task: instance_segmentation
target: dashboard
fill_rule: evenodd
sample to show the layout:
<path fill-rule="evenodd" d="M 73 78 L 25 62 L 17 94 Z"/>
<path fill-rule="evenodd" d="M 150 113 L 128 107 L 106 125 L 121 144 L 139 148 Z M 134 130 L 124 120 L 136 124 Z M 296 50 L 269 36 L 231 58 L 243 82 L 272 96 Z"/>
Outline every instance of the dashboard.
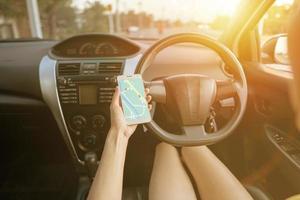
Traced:
<path fill-rule="evenodd" d="M 122 74 L 132 75 L 144 51 L 148 49 L 154 41 L 132 40 L 113 35 L 99 34 L 88 34 L 75 36 L 62 41 L 39 41 L 4 43 L 0 44 L 0 52 L 1 58 L 0 63 L 1 69 L 0 90 L 4 92 L 9 90 L 8 94 L 35 100 L 42 102 L 48 107 L 55 119 L 64 141 L 75 161 L 80 165 L 84 164 L 87 153 L 95 152 L 100 156 L 110 124 L 109 106 L 115 86 L 115 77 Z M 211 50 L 197 46 L 183 44 L 170 47 L 159 53 L 151 66 L 145 70 L 143 76 L 144 80 L 152 80 L 156 78 L 183 73 L 198 73 L 218 79 L 225 79 L 226 77 L 222 71 L 220 58 Z M 12 77 L 18 77 L 12 84 Z"/>

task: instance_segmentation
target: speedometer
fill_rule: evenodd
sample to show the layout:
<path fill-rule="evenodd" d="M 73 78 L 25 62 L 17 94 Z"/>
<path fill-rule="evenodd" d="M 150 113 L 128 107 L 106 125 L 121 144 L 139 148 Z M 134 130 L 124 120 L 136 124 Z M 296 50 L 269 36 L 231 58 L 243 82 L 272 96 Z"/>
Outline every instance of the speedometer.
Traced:
<path fill-rule="evenodd" d="M 78 51 L 78 54 L 84 56 L 90 55 L 93 54 L 94 49 L 95 47 L 93 46 L 96 46 L 91 43 L 83 43 L 85 44 L 81 45 Z"/>
<path fill-rule="evenodd" d="M 118 55 L 119 51 L 118 52 L 118 48 L 116 48 L 113 44 L 109 43 L 100 43 L 96 46 L 95 53 L 97 55 Z"/>

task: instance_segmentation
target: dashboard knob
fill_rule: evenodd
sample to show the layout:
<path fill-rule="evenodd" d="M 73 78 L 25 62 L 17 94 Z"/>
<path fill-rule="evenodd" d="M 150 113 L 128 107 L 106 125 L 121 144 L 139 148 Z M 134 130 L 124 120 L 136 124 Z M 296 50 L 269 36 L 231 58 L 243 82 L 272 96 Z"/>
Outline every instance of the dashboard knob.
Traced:
<path fill-rule="evenodd" d="M 103 128 L 105 124 L 106 120 L 104 116 L 102 115 L 95 115 L 94 117 L 93 115 L 92 122 L 92 127 L 95 129 Z"/>
<path fill-rule="evenodd" d="M 86 125 L 87 122 L 86 121 L 85 117 L 84 117 L 81 115 L 75 115 L 77 116 L 73 116 L 71 120 L 72 126 L 74 129 L 79 130 L 83 129 Z"/>
<path fill-rule="evenodd" d="M 96 143 L 96 141 L 97 137 L 93 134 L 89 134 L 85 135 L 82 139 L 82 145 L 87 148 L 91 148 L 95 147 Z"/>

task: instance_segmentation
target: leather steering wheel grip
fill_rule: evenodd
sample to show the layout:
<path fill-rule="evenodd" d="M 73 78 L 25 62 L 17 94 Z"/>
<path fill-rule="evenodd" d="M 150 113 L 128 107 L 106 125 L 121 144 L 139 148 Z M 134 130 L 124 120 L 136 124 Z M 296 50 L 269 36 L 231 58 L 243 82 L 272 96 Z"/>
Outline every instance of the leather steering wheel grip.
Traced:
<path fill-rule="evenodd" d="M 156 135 L 165 142 L 178 146 L 184 146 L 207 145 L 215 143 L 229 136 L 238 125 L 242 118 L 246 107 L 247 99 L 247 84 L 245 74 L 242 66 L 234 54 L 225 46 L 221 43 L 205 35 L 190 33 L 182 33 L 167 37 L 157 42 L 148 49 L 143 55 L 139 62 L 135 72 L 142 74 L 146 68 L 151 67 L 152 62 L 158 53 L 168 47 L 180 43 L 195 43 L 209 48 L 215 51 L 223 60 L 226 65 L 231 68 L 233 76 L 224 81 L 217 80 L 198 74 L 180 74 L 167 77 L 162 80 L 157 80 L 148 82 L 144 80 L 146 87 L 150 87 L 150 93 L 155 102 L 165 104 L 168 110 L 174 115 L 176 119 L 181 125 L 183 134 L 179 135 L 170 133 L 163 129 L 153 120 L 145 125 Z M 206 133 L 204 125 L 210 113 L 210 108 L 217 100 L 234 97 L 236 104 L 236 108 L 232 117 L 226 125 L 216 132 L 212 133 Z"/>

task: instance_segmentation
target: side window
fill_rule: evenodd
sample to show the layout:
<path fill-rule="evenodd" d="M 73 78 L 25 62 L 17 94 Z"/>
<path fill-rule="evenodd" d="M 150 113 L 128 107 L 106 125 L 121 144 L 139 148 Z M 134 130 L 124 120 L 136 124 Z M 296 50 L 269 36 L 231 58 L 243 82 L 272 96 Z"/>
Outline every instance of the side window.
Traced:
<path fill-rule="evenodd" d="M 259 30 L 261 39 L 262 51 L 262 62 L 266 64 L 289 65 L 288 55 L 287 50 L 287 31 L 290 17 L 294 11 L 300 4 L 300 0 L 277 0 L 263 17 L 259 24 Z"/>

